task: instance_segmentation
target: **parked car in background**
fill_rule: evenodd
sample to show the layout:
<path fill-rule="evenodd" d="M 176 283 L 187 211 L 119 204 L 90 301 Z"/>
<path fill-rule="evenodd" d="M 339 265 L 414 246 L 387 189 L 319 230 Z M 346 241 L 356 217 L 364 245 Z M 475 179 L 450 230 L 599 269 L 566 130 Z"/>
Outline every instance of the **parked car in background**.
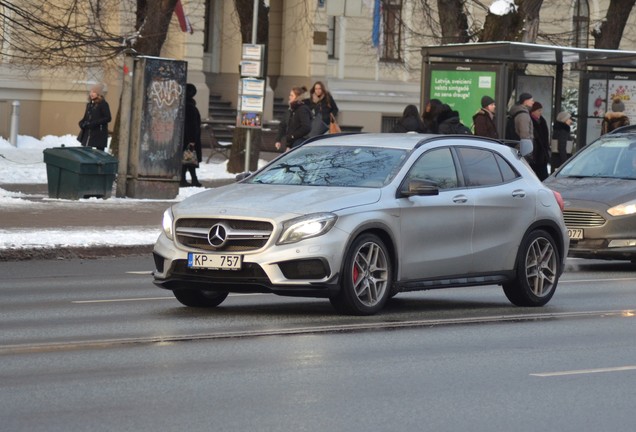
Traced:
<path fill-rule="evenodd" d="M 264 168 L 237 183 L 196 194 L 164 212 L 163 231 L 154 248 L 154 283 L 171 291 L 182 304 L 195 307 L 213 307 L 221 304 L 230 292 L 256 292 L 328 298 L 339 312 L 364 316 L 378 312 L 390 297 L 405 291 L 480 285 L 501 285 L 509 301 L 518 306 L 544 306 L 554 294 L 569 248 L 559 195 L 540 183 L 523 158 L 528 150 L 516 150 L 491 139 L 469 136 L 403 134 L 341 134 L 315 138 L 273 160 Z"/>
<path fill-rule="evenodd" d="M 605 135 L 582 149 L 544 182 L 549 187 L 561 193 L 565 203 L 564 217 L 570 238 L 569 256 L 573 257 L 618 260 L 630 260 L 636 264 L 636 131 L 631 125 Z"/>

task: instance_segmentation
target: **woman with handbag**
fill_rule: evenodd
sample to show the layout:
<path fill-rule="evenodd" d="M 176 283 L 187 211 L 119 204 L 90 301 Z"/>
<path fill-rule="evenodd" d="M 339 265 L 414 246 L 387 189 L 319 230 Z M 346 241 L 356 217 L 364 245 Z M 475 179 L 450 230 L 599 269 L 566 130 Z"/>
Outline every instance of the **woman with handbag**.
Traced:
<path fill-rule="evenodd" d="M 316 81 L 313 85 L 310 90 L 309 106 L 312 112 L 312 117 L 316 123 L 319 121 L 314 119 L 321 119 L 325 129 L 315 135 L 325 133 L 328 129 L 332 134 L 330 127 L 331 123 L 335 121 L 339 110 L 330 92 L 326 88 L 324 84 L 320 81 Z"/>
<path fill-rule="evenodd" d="M 79 121 L 80 131 L 77 140 L 84 146 L 94 147 L 100 150 L 104 151 L 107 146 L 108 140 L 108 124 L 111 120 L 111 114 L 109 106 L 104 97 L 104 88 L 102 84 L 96 84 L 90 89 L 89 98 L 83 118 Z"/>
<path fill-rule="evenodd" d="M 302 97 L 307 91 L 306 87 L 295 87 L 291 89 L 289 96 L 289 108 L 280 124 L 275 146 L 278 151 L 282 148 L 283 137 L 288 150 L 302 143 L 307 137 L 311 130 L 312 119 L 311 115 L 311 111 L 309 107 L 305 102 Z"/>
<path fill-rule="evenodd" d="M 202 159 L 201 132 L 201 117 L 194 98 L 197 92 L 196 87 L 192 84 L 188 83 L 186 86 L 186 94 L 184 124 L 183 143 L 183 152 L 182 168 L 180 186 L 190 186 L 201 187 L 202 185 L 197 178 L 196 169 Z M 190 172 L 191 183 L 186 182 L 186 172 Z"/>

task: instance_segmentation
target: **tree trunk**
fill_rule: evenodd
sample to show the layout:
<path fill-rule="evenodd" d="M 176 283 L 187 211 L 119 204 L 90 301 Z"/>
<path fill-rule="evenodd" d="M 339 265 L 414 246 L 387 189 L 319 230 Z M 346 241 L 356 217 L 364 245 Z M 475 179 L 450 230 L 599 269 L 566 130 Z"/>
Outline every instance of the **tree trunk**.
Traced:
<path fill-rule="evenodd" d="M 177 0 L 158 0 L 149 2 L 146 0 L 137 0 L 136 23 L 135 29 L 139 32 L 139 36 L 131 46 L 136 51 L 138 55 L 155 56 L 156 57 L 160 56 L 161 50 L 167 36 L 168 29 Z M 119 131 L 121 119 L 121 94 L 119 108 L 115 118 L 110 147 L 112 154 L 117 157 L 119 152 Z"/>
<path fill-rule="evenodd" d="M 636 0 L 611 0 L 606 16 L 599 28 L 592 31 L 592 34 L 595 40 L 595 49 L 618 49 L 622 38 L 626 23 L 635 4 Z"/>
<path fill-rule="evenodd" d="M 505 15 L 496 15 L 489 12 L 486 17 L 483 29 L 479 38 L 479 42 L 506 41 L 525 42 L 532 43 L 536 42 L 539 24 L 539 13 L 543 0 L 516 0 L 517 11 L 513 11 Z"/>
<path fill-rule="evenodd" d="M 465 43 L 469 42 L 468 29 L 468 21 L 464 9 L 464 0 L 437 0 L 439 15 L 441 32 L 442 32 L 441 44 L 460 43 Z"/>

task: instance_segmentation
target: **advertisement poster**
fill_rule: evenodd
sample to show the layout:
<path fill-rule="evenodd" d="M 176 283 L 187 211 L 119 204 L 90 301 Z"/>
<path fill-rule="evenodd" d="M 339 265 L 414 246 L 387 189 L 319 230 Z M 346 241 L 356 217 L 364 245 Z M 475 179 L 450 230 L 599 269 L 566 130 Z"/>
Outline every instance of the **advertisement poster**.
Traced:
<path fill-rule="evenodd" d="M 631 119 L 636 118 L 636 81 L 632 80 L 609 80 L 607 89 L 608 91 L 608 100 L 607 104 L 610 110 L 613 100 L 617 97 L 621 99 L 625 106 L 625 114 Z"/>
<path fill-rule="evenodd" d="M 481 98 L 486 95 L 496 99 L 495 94 L 497 73 L 495 71 L 473 70 L 461 70 L 431 70 L 430 93 L 430 99 L 438 99 L 447 104 L 454 110 L 459 112 L 462 123 L 471 129 L 473 122 L 472 117 L 481 107 Z"/>
<path fill-rule="evenodd" d="M 588 98 L 588 105 L 587 112 L 589 117 L 602 117 L 605 115 L 607 108 L 607 80 L 597 79 L 589 79 Z"/>

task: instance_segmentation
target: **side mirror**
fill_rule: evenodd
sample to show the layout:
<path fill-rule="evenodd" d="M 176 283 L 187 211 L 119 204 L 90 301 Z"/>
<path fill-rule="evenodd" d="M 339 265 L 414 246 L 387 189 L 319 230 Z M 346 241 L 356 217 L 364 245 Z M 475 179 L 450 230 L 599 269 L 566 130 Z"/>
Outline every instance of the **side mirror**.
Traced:
<path fill-rule="evenodd" d="M 519 152 L 522 157 L 524 157 L 532 153 L 533 151 L 533 143 L 531 140 L 527 139 L 521 139 L 519 145 Z"/>
<path fill-rule="evenodd" d="M 249 177 L 252 173 L 248 171 L 237 174 L 235 177 L 235 181 L 239 182 L 240 181 L 244 180 L 244 179 Z"/>
<path fill-rule="evenodd" d="M 437 184 L 433 182 L 429 181 L 417 180 L 410 180 L 401 188 L 400 193 L 400 197 L 421 196 L 430 196 L 439 195 L 439 188 Z"/>

